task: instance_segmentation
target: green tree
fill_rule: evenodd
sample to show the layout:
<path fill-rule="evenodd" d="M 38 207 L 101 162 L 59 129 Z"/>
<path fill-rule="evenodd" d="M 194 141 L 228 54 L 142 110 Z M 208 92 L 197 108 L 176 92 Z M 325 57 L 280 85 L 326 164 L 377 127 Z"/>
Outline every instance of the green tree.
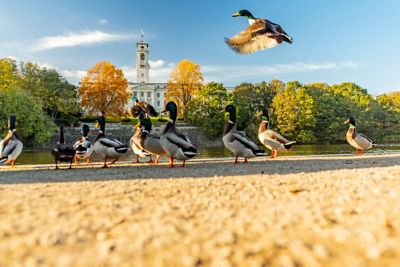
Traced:
<path fill-rule="evenodd" d="M 273 99 L 278 93 L 283 91 L 284 87 L 285 86 L 283 82 L 276 80 L 271 80 L 269 83 L 263 82 L 256 84 L 247 83 L 243 83 L 236 87 L 233 93 L 232 98 L 232 103 L 236 106 L 237 112 L 237 128 L 241 130 L 246 128 L 246 132 L 253 140 L 258 140 L 257 136 L 260 119 L 257 116 L 257 112 L 258 113 L 266 107 L 270 107 L 272 103 Z"/>
<path fill-rule="evenodd" d="M 15 61 L 7 58 L 2 58 L 4 59 L 0 59 L 0 91 L 6 91 L 11 88 L 17 85 L 19 78 L 18 74 L 17 65 Z"/>
<path fill-rule="evenodd" d="M 283 135 L 301 142 L 310 143 L 316 141 L 314 133 L 316 122 L 314 114 L 315 112 L 315 102 L 313 98 L 306 88 L 302 86 L 299 82 L 295 81 L 286 84 L 285 90 L 274 97 L 272 104 L 272 118 L 273 124 Z"/>
<path fill-rule="evenodd" d="M 201 88 L 197 95 L 187 104 L 186 109 L 184 116 L 186 121 L 190 122 L 195 125 L 202 128 L 207 137 L 211 138 L 215 138 L 221 135 L 225 126 L 224 114 L 220 111 L 224 109 L 228 101 L 228 95 L 225 89 L 222 84 L 218 83 L 209 83 Z"/>
<path fill-rule="evenodd" d="M 42 143 L 49 140 L 53 134 L 55 129 L 54 123 L 43 113 L 41 105 L 31 96 L 23 90 L 18 88 L 11 88 L 6 92 L 0 90 L 0 121 L 2 122 L 0 125 L 0 131 L 3 137 L 7 130 L 7 124 L 6 122 L 10 114 L 15 114 L 17 118 L 17 128 L 19 136 L 29 142 L 34 142 Z"/>
<path fill-rule="evenodd" d="M 55 70 L 43 68 L 33 63 L 29 62 L 25 64 L 21 64 L 21 80 L 20 84 L 21 88 L 33 96 L 36 101 L 41 104 L 43 109 L 52 121 L 62 121 L 68 124 L 74 123 L 76 119 L 80 114 L 80 109 L 77 94 L 77 87 L 71 84 Z"/>

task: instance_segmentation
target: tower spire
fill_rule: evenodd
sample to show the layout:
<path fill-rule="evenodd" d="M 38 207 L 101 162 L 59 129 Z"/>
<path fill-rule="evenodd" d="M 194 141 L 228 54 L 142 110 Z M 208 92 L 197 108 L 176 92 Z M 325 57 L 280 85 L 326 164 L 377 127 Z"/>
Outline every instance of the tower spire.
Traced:
<path fill-rule="evenodd" d="M 142 40 L 136 44 L 136 63 L 137 79 L 137 83 L 149 83 L 149 72 L 150 68 L 149 61 L 149 49 L 148 51 L 149 45 L 144 40 L 144 32 L 145 31 L 141 30 L 141 36 Z"/>
<path fill-rule="evenodd" d="M 145 31 L 141 30 L 141 37 L 143 43 L 144 41 L 144 32 Z"/>

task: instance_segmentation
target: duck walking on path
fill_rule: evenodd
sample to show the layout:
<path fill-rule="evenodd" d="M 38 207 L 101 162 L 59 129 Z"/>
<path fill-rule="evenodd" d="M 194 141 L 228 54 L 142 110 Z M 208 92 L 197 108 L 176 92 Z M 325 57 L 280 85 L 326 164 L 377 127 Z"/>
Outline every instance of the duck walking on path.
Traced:
<path fill-rule="evenodd" d="M 15 115 L 10 115 L 8 123 L 9 131 L 5 138 L 4 139 L 0 141 L 0 163 L 6 162 L 6 165 L 11 162 L 11 166 L 14 167 L 15 161 L 19 156 L 21 153 L 23 148 L 23 144 L 21 140 L 19 138 L 16 132 L 15 123 L 16 125 L 16 119 Z"/>
<path fill-rule="evenodd" d="M 175 103 L 171 101 L 166 104 L 166 107 L 163 113 L 168 111 L 170 119 L 165 128 L 161 136 L 160 143 L 161 141 L 161 146 L 169 157 L 169 164 L 170 168 L 174 168 L 174 159 L 180 160 L 184 161 L 181 167 L 185 167 L 185 161 L 197 155 L 197 150 L 195 146 L 191 142 L 188 137 L 181 133 L 177 131 L 175 123 L 177 116 L 177 107 Z"/>
<path fill-rule="evenodd" d="M 59 140 L 57 146 L 52 150 L 52 154 L 54 158 L 56 166 L 56 169 L 58 169 L 58 162 L 70 162 L 69 169 L 71 169 L 72 163 L 75 156 L 75 151 L 72 147 L 68 146 L 65 144 L 64 135 L 64 127 L 62 126 L 60 127 L 60 131 Z"/>
<path fill-rule="evenodd" d="M 115 138 L 106 137 L 105 132 L 105 125 L 106 121 L 104 116 L 98 117 L 97 124 L 100 128 L 99 133 L 96 139 L 94 146 L 94 151 L 104 162 L 103 168 L 107 168 L 107 160 L 112 158 L 111 164 L 114 164 L 122 155 L 126 154 L 128 150 L 128 146 L 124 144 L 118 140 L 114 139 Z"/>
<path fill-rule="evenodd" d="M 164 150 L 161 145 L 161 137 L 153 134 L 150 134 L 152 125 L 150 119 L 148 118 L 141 118 L 140 121 L 141 132 L 140 137 L 140 144 L 143 149 L 147 152 L 157 157 L 155 162 L 156 166 L 158 164 L 161 157 L 162 156 L 167 156 L 167 154 Z"/>
<path fill-rule="evenodd" d="M 262 112 L 262 120 L 259 127 L 258 134 L 259 139 L 262 144 L 272 151 L 271 158 L 276 158 L 278 151 L 284 151 L 289 150 L 296 141 L 290 141 L 278 133 L 274 131 L 269 128 L 269 117 L 268 110 L 266 107 Z"/>
<path fill-rule="evenodd" d="M 223 142 L 226 148 L 232 152 L 235 156 L 235 160 L 234 163 L 237 164 L 238 162 L 238 157 L 242 157 L 245 158 L 244 163 L 248 163 L 247 159 L 250 158 L 262 156 L 266 156 L 265 151 L 261 150 L 257 145 L 244 134 L 236 130 L 236 108 L 232 105 L 227 105 L 224 111 L 229 113 L 229 120 L 223 134 Z"/>
<path fill-rule="evenodd" d="M 81 160 L 86 160 L 87 163 L 90 163 L 91 159 L 91 157 L 94 151 L 94 147 L 88 138 L 88 134 L 90 130 L 89 126 L 85 124 L 82 127 L 82 131 L 81 133 L 82 135 L 81 139 L 76 142 L 73 146 L 74 150 L 76 151 L 75 158 L 75 163 L 80 163 Z"/>
<path fill-rule="evenodd" d="M 346 134 L 346 139 L 350 145 L 356 148 L 356 155 L 360 154 L 358 150 L 361 150 L 361 155 L 364 155 L 366 149 L 367 150 L 373 148 L 374 145 L 372 140 L 363 134 L 362 133 L 358 133 L 356 129 L 356 122 L 354 118 L 353 117 L 349 117 L 345 122 L 345 124 L 349 124 L 349 128 Z"/>
<path fill-rule="evenodd" d="M 131 137 L 130 142 L 130 146 L 132 150 L 136 156 L 136 161 L 131 162 L 134 163 L 140 163 L 139 158 L 139 157 L 146 158 L 144 157 L 148 157 L 150 158 L 148 162 L 149 163 L 153 162 L 151 154 L 145 151 L 141 145 L 141 135 L 143 130 L 140 123 L 140 120 L 144 118 L 145 116 L 143 112 L 141 111 L 138 116 L 139 120 L 138 124 L 134 126 L 135 131 L 133 136 Z"/>
<path fill-rule="evenodd" d="M 226 38 L 226 43 L 236 52 L 243 54 L 247 54 L 256 52 L 262 50 L 272 48 L 283 42 L 292 43 L 292 38 L 283 30 L 281 26 L 268 20 L 259 18 L 255 18 L 248 10 L 240 10 L 240 11 L 232 15 L 234 17 L 241 16 L 247 18 L 250 25 L 243 31 L 231 38 Z"/>

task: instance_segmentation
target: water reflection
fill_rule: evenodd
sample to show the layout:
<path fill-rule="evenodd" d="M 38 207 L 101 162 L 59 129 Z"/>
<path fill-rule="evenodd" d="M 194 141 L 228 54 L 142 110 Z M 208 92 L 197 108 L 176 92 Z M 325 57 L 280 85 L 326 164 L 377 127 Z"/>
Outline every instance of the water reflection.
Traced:
<path fill-rule="evenodd" d="M 279 155 L 291 156 L 296 155 L 311 155 L 334 154 L 354 154 L 355 150 L 347 144 L 343 144 L 341 145 L 301 145 L 293 146 L 290 151 L 280 152 Z M 46 164 L 55 163 L 49 151 L 23 151 L 23 152 L 15 164 L 21 165 L 34 164 Z M 213 148 L 206 148 L 200 149 L 200 155 L 196 158 L 210 158 L 233 157 L 233 154 L 224 148 L 220 147 Z M 400 145 L 391 145 L 380 145 L 367 153 L 374 153 L 378 154 L 383 153 L 391 153 L 400 152 Z M 135 160 L 135 155 L 131 152 L 121 157 L 120 161 L 131 161 Z M 95 155 L 94 157 L 94 161 L 101 161 Z M 141 159 L 141 161 L 145 161 L 145 159 Z"/>

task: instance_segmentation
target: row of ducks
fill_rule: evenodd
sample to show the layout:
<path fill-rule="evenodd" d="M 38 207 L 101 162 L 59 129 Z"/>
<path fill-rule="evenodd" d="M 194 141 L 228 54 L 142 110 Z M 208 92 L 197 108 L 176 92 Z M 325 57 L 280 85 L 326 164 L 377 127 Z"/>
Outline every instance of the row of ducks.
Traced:
<path fill-rule="evenodd" d="M 197 149 L 191 142 L 187 136 L 179 132 L 175 125 L 177 114 L 177 105 L 173 102 L 168 102 L 164 112 L 169 112 L 169 120 L 161 136 L 151 134 L 152 123 L 145 109 L 139 108 L 135 112 L 139 119 L 135 132 L 130 141 L 130 147 L 137 156 L 137 163 L 140 157 L 147 157 L 156 156 L 155 164 L 159 164 L 160 157 L 165 156 L 169 158 L 169 167 L 174 167 L 174 160 L 184 161 L 181 166 L 185 167 L 185 162 L 198 154 Z M 77 163 L 83 160 L 89 162 L 94 152 L 104 161 L 103 167 L 107 168 L 107 162 L 111 160 L 111 164 L 115 163 L 120 157 L 129 151 L 129 147 L 120 141 L 105 134 L 106 119 L 102 116 L 97 119 L 97 125 L 100 129 L 93 144 L 88 137 L 90 129 L 88 125 L 82 125 L 82 137 L 72 146 L 65 145 L 64 128 L 60 127 L 59 141 L 52 153 L 58 170 L 58 162 L 69 162 L 71 168 L 73 161 Z M 223 142 L 226 148 L 235 155 L 234 163 L 238 163 L 239 156 L 243 158 L 246 164 L 249 158 L 266 156 L 265 152 L 241 131 L 236 130 L 236 108 L 232 105 L 228 105 L 223 111 L 229 113 L 229 119 L 223 134 Z M 295 142 L 287 139 L 278 133 L 270 129 L 268 109 L 266 107 L 260 114 L 262 118 L 258 132 L 259 141 L 272 152 L 271 158 L 275 158 L 279 151 L 289 150 Z M 11 163 L 12 167 L 22 151 L 23 145 L 16 132 L 15 124 L 16 120 L 15 116 L 11 115 L 8 123 L 9 131 L 6 137 L 0 141 L 0 162 Z M 345 123 L 350 124 L 346 136 L 347 142 L 356 149 L 356 156 L 359 152 L 362 154 L 373 147 L 373 141 L 366 136 L 356 131 L 355 118 L 351 117 Z"/>
<path fill-rule="evenodd" d="M 168 156 L 170 167 L 174 167 L 174 159 L 183 161 L 182 167 L 185 166 L 185 161 L 197 155 L 197 150 L 186 136 L 177 131 L 175 124 L 177 116 L 177 108 L 175 102 L 169 102 L 166 106 L 165 112 L 169 112 L 170 119 L 166 126 L 162 135 L 158 136 L 150 134 L 151 128 L 151 119 L 142 111 L 139 115 L 139 123 L 135 126 L 136 130 L 130 141 L 130 146 L 137 156 L 144 157 L 154 155 L 158 157 L 155 163 L 158 163 L 161 156 Z M 56 147 L 52 152 L 57 167 L 58 162 L 69 162 L 71 167 L 73 160 L 79 161 L 84 160 L 90 161 L 92 154 L 95 153 L 104 161 L 103 168 L 107 168 L 107 161 L 112 160 L 111 164 L 115 163 L 120 157 L 128 152 L 129 147 L 118 140 L 105 135 L 105 118 L 102 116 L 97 119 L 97 126 L 101 128 L 93 144 L 88 139 L 89 127 L 83 124 L 82 131 L 82 138 L 75 143 L 72 147 L 65 145 L 64 138 L 64 130 L 61 126 L 59 141 Z"/>

